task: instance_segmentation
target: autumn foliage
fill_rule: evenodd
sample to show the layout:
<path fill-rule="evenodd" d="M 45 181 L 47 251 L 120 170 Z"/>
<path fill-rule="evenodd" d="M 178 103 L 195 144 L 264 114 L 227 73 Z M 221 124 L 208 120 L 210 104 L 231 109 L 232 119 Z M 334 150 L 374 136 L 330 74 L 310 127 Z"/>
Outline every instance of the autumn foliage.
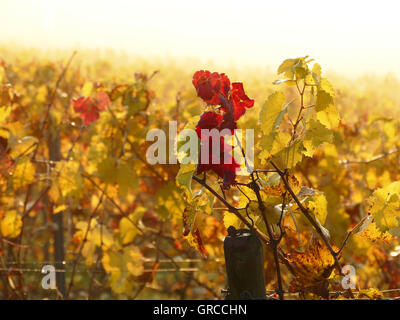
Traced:
<path fill-rule="evenodd" d="M 86 61 L 88 68 L 78 67 L 79 54 L 60 63 L 42 58 L 18 58 L 5 55 L 0 70 L 0 299 L 46 298 L 89 299 L 125 298 L 222 299 L 219 289 L 226 288 L 223 243 L 227 227 L 254 228 L 263 242 L 265 255 L 264 267 L 268 295 L 290 299 L 394 298 L 397 293 L 385 291 L 400 287 L 399 237 L 400 233 L 399 110 L 399 101 L 388 91 L 371 90 L 366 94 L 340 80 L 326 78 L 320 65 L 308 57 L 283 60 L 276 74 L 260 78 L 255 74 L 243 78 L 207 70 L 178 72 L 162 67 L 158 73 L 149 68 L 136 73 L 138 66 L 118 68 L 101 61 Z M 229 144 L 221 137 L 219 154 L 210 153 L 208 164 L 149 164 L 144 156 L 151 143 L 145 139 L 148 131 L 157 127 L 167 132 L 169 120 L 177 120 L 178 132 L 185 128 L 195 130 L 200 146 L 211 140 L 201 134 L 201 129 L 215 129 L 231 136 L 235 129 L 254 129 L 254 172 L 246 172 L 246 164 L 240 161 L 244 146 L 238 143 Z M 63 261 L 57 266 L 65 271 L 65 292 L 41 289 L 41 266 L 56 263 L 55 258 L 60 253 L 59 232 L 63 235 Z M 354 266 L 353 289 L 343 288 L 344 265 Z M 230 164 L 223 163 L 227 156 L 232 160 Z"/>

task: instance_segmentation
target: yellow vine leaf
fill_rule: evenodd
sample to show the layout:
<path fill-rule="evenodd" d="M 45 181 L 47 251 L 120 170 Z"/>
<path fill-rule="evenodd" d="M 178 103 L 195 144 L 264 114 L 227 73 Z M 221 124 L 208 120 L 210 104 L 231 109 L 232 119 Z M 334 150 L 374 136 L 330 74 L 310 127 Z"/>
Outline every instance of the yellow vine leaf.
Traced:
<path fill-rule="evenodd" d="M 111 275 L 109 277 L 109 282 L 113 290 L 117 293 L 129 292 L 127 290 L 131 289 L 134 280 L 129 278 L 132 276 L 138 276 L 142 274 L 144 270 L 142 254 L 141 254 L 139 249 L 135 246 L 131 245 L 126 247 L 121 251 L 117 251 L 109 250 L 104 253 L 102 260 L 102 264 L 106 272 Z"/>
<path fill-rule="evenodd" d="M 175 216 L 181 217 L 182 213 L 185 208 L 184 200 L 182 198 L 182 193 L 178 186 L 172 181 L 167 184 L 158 191 L 156 195 L 157 203 L 156 208 L 159 214 L 162 219 L 166 219 Z"/>
<path fill-rule="evenodd" d="M 203 243 L 199 229 L 197 229 L 193 232 L 190 232 L 185 238 L 188 244 L 192 247 L 204 257 L 208 256 L 207 255 L 207 253 Z"/>
<path fill-rule="evenodd" d="M 329 129 L 335 128 L 338 126 L 340 118 L 338 111 L 334 105 L 334 101 L 335 93 L 333 88 L 329 81 L 325 78 L 321 78 L 318 87 L 316 102 L 315 106 L 315 110 L 317 114 L 316 116 L 317 120 L 327 127 Z"/>
<path fill-rule="evenodd" d="M 82 252 L 83 257 L 85 257 L 85 262 L 87 265 L 91 265 L 96 262 L 97 255 L 96 252 L 97 248 L 103 247 L 103 249 L 109 248 L 114 244 L 113 238 L 111 234 L 103 224 L 103 226 L 97 222 L 97 219 L 92 219 L 87 236 L 86 240 L 83 247 Z M 77 230 L 73 238 L 79 242 L 84 241 L 85 234 L 89 224 L 85 221 L 78 221 L 76 225 Z"/>
<path fill-rule="evenodd" d="M 369 201 L 371 204 L 369 211 L 373 216 L 377 228 L 383 233 L 387 231 L 391 233 L 396 230 L 396 227 L 399 227 L 400 209 L 400 181 L 396 181 L 383 188 L 377 189 L 369 199 Z"/>
<path fill-rule="evenodd" d="M 328 280 L 334 268 L 334 260 L 328 248 L 318 240 L 314 240 L 305 252 L 293 251 L 288 259 L 290 263 L 294 277 L 290 286 L 290 291 L 295 292 L 300 291 L 313 293 L 325 298 L 329 297 L 328 286 Z M 333 250 L 337 250 L 336 246 Z"/>
<path fill-rule="evenodd" d="M 316 117 L 319 122 L 327 127 L 327 128 L 332 129 L 338 127 L 340 120 L 340 116 L 338 111 L 336 107 L 332 104 L 328 105 L 324 110 L 317 112 Z"/>
<path fill-rule="evenodd" d="M 317 112 L 325 110 L 328 107 L 333 104 L 333 97 L 327 92 L 323 90 L 318 90 L 317 95 L 316 103 L 316 107 L 315 108 Z"/>
<path fill-rule="evenodd" d="M 387 244 L 392 243 L 390 242 L 394 240 L 394 238 L 388 231 L 382 232 L 377 228 L 376 223 L 372 222 L 363 230 L 357 235 L 365 239 L 375 242 L 379 241 L 383 242 Z"/>
<path fill-rule="evenodd" d="M 304 149 L 303 154 L 309 157 L 313 156 L 316 150 L 322 143 L 327 142 L 331 143 L 333 139 L 333 134 L 331 130 L 330 130 L 318 121 L 311 119 L 307 125 L 307 130 L 303 142 Z"/>
<path fill-rule="evenodd" d="M 56 168 L 57 172 L 59 170 L 61 171 L 58 180 L 62 194 L 66 196 L 78 190 L 83 187 L 83 179 L 80 174 L 79 167 L 79 163 L 74 161 L 68 161 L 63 166 L 62 162 L 57 163 Z"/>
<path fill-rule="evenodd" d="M 20 234 L 22 226 L 22 221 L 21 217 L 17 212 L 16 210 L 11 210 L 6 212 L 3 218 L 1 218 L 0 222 L 1 232 L 2 236 L 8 238 L 16 238 Z"/>
<path fill-rule="evenodd" d="M 335 96 L 335 92 L 333 87 L 331 83 L 325 78 L 321 78 L 320 82 L 319 83 L 318 89 L 319 91 L 323 91 L 329 95 L 333 100 Z"/>
<path fill-rule="evenodd" d="M 117 165 L 118 167 L 117 159 L 111 156 L 98 163 L 97 168 L 97 176 L 103 181 L 112 184 L 114 184 L 116 180 L 116 176 L 115 172 L 117 171 Z"/>
<path fill-rule="evenodd" d="M 115 182 L 118 186 L 118 193 L 121 197 L 125 197 L 127 194 L 129 190 L 134 189 L 139 187 L 139 180 L 136 173 L 131 165 L 127 163 L 120 163 L 115 173 Z"/>
<path fill-rule="evenodd" d="M 286 99 L 283 93 L 278 91 L 270 95 L 265 103 L 262 107 L 260 113 L 260 123 L 262 132 L 266 135 L 268 135 L 280 124 L 275 122 L 283 117 L 280 117 L 282 111 L 282 107 Z"/>
<path fill-rule="evenodd" d="M 224 211 L 224 215 L 223 220 L 225 228 L 227 229 L 231 226 L 236 227 L 234 228 L 239 229 L 240 228 L 242 223 L 241 222 L 239 218 L 234 214 L 228 211 Z"/>
<path fill-rule="evenodd" d="M 309 197 L 305 200 L 305 207 L 311 211 L 322 225 L 325 223 L 328 212 L 327 206 L 328 206 L 326 198 L 324 194 L 322 193 L 318 193 Z"/>
<path fill-rule="evenodd" d="M 178 162 L 181 163 L 184 158 L 187 157 L 197 159 L 198 155 L 199 154 L 190 154 L 190 150 L 181 150 L 181 147 L 185 145 L 187 141 L 188 140 L 180 140 L 178 136 L 187 130 L 195 130 L 197 124 L 200 119 L 200 116 L 194 116 L 188 121 L 183 129 L 183 130 L 178 133 L 177 139 L 174 144 L 174 150 L 177 157 Z M 197 136 L 196 134 L 195 137 L 197 141 L 198 148 L 200 145 L 200 141 Z M 196 152 L 198 153 L 199 148 Z"/>
<path fill-rule="evenodd" d="M 283 182 L 279 177 L 278 183 L 270 183 L 268 186 L 268 181 L 261 189 L 261 197 L 265 206 L 268 207 L 272 207 L 282 203 L 282 197 L 286 192 L 286 203 L 291 200 L 291 195 L 287 191 Z M 288 182 L 292 190 L 296 195 L 300 190 L 300 184 L 295 175 L 291 174 L 288 178 Z M 273 182 L 273 177 L 272 180 Z M 279 214 L 280 216 L 280 211 Z"/>
<path fill-rule="evenodd" d="M 283 73 L 286 78 L 291 79 L 295 78 L 296 80 L 303 79 L 306 77 L 309 72 L 309 69 L 306 60 L 309 56 L 304 56 L 306 57 L 302 57 L 293 59 L 287 59 L 279 66 L 278 71 L 278 75 Z"/>
<path fill-rule="evenodd" d="M 281 182 L 280 184 L 272 186 L 266 186 L 261 189 L 261 197 L 263 201 L 265 206 L 274 206 L 281 203 L 282 201 L 282 196 L 283 194 L 286 190 L 282 184 Z"/>
<path fill-rule="evenodd" d="M 319 63 L 314 63 L 312 70 L 312 73 L 319 77 L 321 77 L 321 67 Z M 318 82 L 319 84 L 319 81 Z"/>
<path fill-rule="evenodd" d="M 138 222 L 142 217 L 146 210 L 146 209 L 142 207 L 135 209 L 134 213 L 130 214 L 127 219 L 127 217 L 122 217 L 119 224 L 119 230 L 123 246 L 133 241 L 135 238 L 140 232 L 136 225 Z"/>
<path fill-rule="evenodd" d="M 119 159 L 113 157 L 109 157 L 97 164 L 97 175 L 105 182 L 118 185 L 118 194 L 123 197 L 126 196 L 129 190 L 139 187 L 139 180 L 135 171 L 132 165 L 128 163 L 123 162 Z"/>
<path fill-rule="evenodd" d="M 54 202 L 58 201 L 60 197 L 74 196 L 78 195 L 83 188 L 84 183 L 82 177 L 80 173 L 80 166 L 79 162 L 75 161 L 61 161 L 56 164 L 55 169 L 53 173 L 53 183 L 49 191 L 49 195 Z"/>
<path fill-rule="evenodd" d="M 196 165 L 194 164 L 180 164 L 180 169 L 176 177 L 176 181 L 178 185 L 179 186 L 187 190 L 189 196 L 193 195 L 192 194 L 192 190 L 191 186 L 192 182 L 192 178 L 196 171 Z"/>
<path fill-rule="evenodd" d="M 82 88 L 82 91 L 81 92 L 82 96 L 87 97 L 91 96 L 93 89 L 93 83 L 89 81 L 87 83 L 86 81 Z"/>
<path fill-rule="evenodd" d="M 284 75 L 288 78 L 293 78 L 294 74 L 292 70 L 293 66 L 298 62 L 298 59 L 285 59 L 278 68 L 277 75 L 284 73 Z"/>
<path fill-rule="evenodd" d="M 13 174 L 12 180 L 14 189 L 18 189 L 34 182 L 35 168 L 28 157 L 26 156 L 20 158 L 16 161 L 16 165 Z"/>
<path fill-rule="evenodd" d="M 302 160 L 303 156 L 303 152 L 304 148 L 302 142 L 299 140 L 297 140 L 289 146 L 280 151 L 280 152 L 273 157 L 273 159 L 276 163 L 280 169 L 287 168 L 289 169 L 292 168 Z"/>
<path fill-rule="evenodd" d="M 210 199 L 207 193 L 201 190 L 196 192 L 191 200 L 192 201 L 187 202 L 187 205 L 183 213 L 183 220 L 185 229 L 184 233 L 193 232 L 197 229 L 202 229 L 206 215 L 206 213 L 211 213 L 210 208 L 208 205 Z"/>
<path fill-rule="evenodd" d="M 290 134 L 286 132 L 273 132 L 268 135 L 263 136 L 260 140 L 259 145 L 262 151 L 260 152 L 259 157 L 263 165 L 274 156 L 286 148 L 291 138 Z"/>

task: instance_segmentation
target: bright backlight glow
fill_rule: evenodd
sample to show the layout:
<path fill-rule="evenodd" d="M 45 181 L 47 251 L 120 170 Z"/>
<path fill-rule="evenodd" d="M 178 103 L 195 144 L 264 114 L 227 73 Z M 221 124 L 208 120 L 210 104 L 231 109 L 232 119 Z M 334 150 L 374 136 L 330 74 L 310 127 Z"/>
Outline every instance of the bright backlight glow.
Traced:
<path fill-rule="evenodd" d="M 395 1 L 313 1 L 272 1 L 200 0 L 194 1 L 172 0 L 167 1 L 157 0 L 126 1 L 80 0 L 59 1 L 49 0 L 16 0 L 10 1 L 0 0 L 0 41 L 4 44 L 11 42 L 22 45 L 45 48 L 78 46 L 85 47 L 113 48 L 145 56 L 167 56 L 175 58 L 193 57 L 220 62 L 257 66 L 275 66 L 288 57 L 309 55 L 315 58 L 328 69 L 351 75 L 369 72 L 384 74 L 390 72 L 396 74 L 400 71 L 400 21 Z"/>

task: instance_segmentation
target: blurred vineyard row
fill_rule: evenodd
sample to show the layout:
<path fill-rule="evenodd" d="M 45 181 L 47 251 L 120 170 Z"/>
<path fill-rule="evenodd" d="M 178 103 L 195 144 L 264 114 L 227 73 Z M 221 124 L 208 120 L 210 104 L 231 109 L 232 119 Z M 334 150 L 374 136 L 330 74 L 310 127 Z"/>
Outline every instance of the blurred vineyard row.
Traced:
<path fill-rule="evenodd" d="M 41 266 L 54 263 L 57 216 L 62 220 L 65 249 L 64 265 L 67 299 L 108 299 L 117 298 L 158 299 L 213 299 L 222 297 L 220 292 L 226 285 L 223 246 L 226 229 L 233 221 L 218 203 L 206 214 L 201 236 L 206 253 L 205 258 L 191 246 L 193 239 L 184 238 L 182 215 L 185 205 L 175 179 L 180 165 L 149 165 L 144 157 L 147 149 L 146 134 L 152 128 L 168 129 L 168 120 L 178 121 L 178 132 L 193 117 L 202 114 L 205 105 L 198 99 L 192 84 L 193 73 L 202 68 L 197 61 L 152 60 L 130 57 L 110 52 L 80 51 L 68 62 L 71 52 L 46 53 L 36 50 L 13 49 L 1 47 L 0 55 L 0 299 L 38 298 L 57 298 L 57 292 L 41 288 Z M 323 191 L 328 203 L 325 227 L 330 231 L 332 244 L 340 245 L 350 229 L 359 223 L 368 213 L 373 192 L 400 179 L 399 162 L 400 109 L 399 80 L 393 75 L 378 77 L 372 75 L 350 80 L 332 73 L 329 78 L 335 89 L 335 100 L 341 119 L 332 144 L 322 144 L 312 158 L 305 157 L 295 168 L 293 173 L 301 185 Z M 383 232 L 372 224 L 362 232 L 350 238 L 344 250 L 343 259 L 356 268 L 357 285 L 361 289 L 375 288 L 386 290 L 400 287 L 400 249 L 396 233 Z M 239 120 L 239 128 L 256 128 L 260 109 L 267 97 L 276 90 L 276 65 L 263 69 L 240 69 L 233 67 L 219 71 L 243 82 L 248 95 L 255 100 L 254 109 Z M 265 249 L 265 275 L 269 291 L 275 288 L 273 256 Z M 294 232 L 293 239 L 301 238 L 296 246 L 305 249 L 309 236 Z M 288 100 L 296 97 L 294 87 L 283 87 Z M 237 203 L 240 195 L 233 190 L 225 192 L 228 198 Z M 291 274 L 283 272 L 285 283 L 291 283 Z M 365 295 L 383 295 L 370 290 Z M 330 290 L 342 290 L 339 283 Z M 207 69 L 218 68 L 207 63 Z M 400 199 L 393 199 L 395 208 Z"/>

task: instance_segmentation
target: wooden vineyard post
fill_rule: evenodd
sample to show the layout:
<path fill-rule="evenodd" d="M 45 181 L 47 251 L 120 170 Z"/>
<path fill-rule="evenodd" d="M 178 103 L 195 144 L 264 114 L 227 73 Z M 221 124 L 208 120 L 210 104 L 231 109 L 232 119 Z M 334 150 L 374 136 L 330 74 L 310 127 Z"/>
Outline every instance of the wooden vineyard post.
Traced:
<path fill-rule="evenodd" d="M 53 212 L 53 204 L 50 200 L 49 204 L 49 210 L 53 218 L 56 225 L 56 229 L 54 232 L 54 253 L 55 267 L 58 272 L 56 272 L 56 283 L 57 289 L 64 298 L 66 294 L 65 267 L 63 262 L 65 258 L 64 241 L 64 233 L 63 216 L 63 212 L 60 212 L 54 215 Z M 51 161 L 60 161 L 61 157 L 60 146 L 60 136 L 58 131 L 53 130 L 49 130 L 48 143 L 49 155 Z"/>
<path fill-rule="evenodd" d="M 264 259 L 263 248 L 260 240 L 253 230 L 243 229 L 237 230 L 232 226 L 228 228 L 228 235 L 224 241 L 224 250 L 226 265 L 226 269 L 228 280 L 228 288 L 226 298 L 228 300 L 243 300 L 266 299 L 264 268 Z"/>

